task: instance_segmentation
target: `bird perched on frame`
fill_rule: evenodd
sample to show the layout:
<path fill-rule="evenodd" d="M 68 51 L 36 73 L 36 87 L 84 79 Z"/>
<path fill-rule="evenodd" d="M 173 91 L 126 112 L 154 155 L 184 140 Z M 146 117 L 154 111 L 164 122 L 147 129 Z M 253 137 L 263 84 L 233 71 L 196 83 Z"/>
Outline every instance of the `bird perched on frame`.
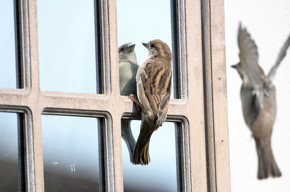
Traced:
<path fill-rule="evenodd" d="M 277 69 L 282 60 L 286 56 L 286 52 L 290 44 L 290 35 L 281 50 L 275 63 L 266 77 L 263 70 L 258 64 L 258 52 L 256 44 L 247 31 L 246 28 L 243 28 L 240 23 L 238 34 L 238 44 L 240 51 L 239 58 L 240 56 L 240 63 L 231 66 L 237 70 L 242 80 L 242 84 L 240 94 L 241 97 L 243 114 L 245 122 L 251 131 L 256 144 L 256 149 L 258 156 L 258 179 L 265 179 L 271 176 L 274 177 L 280 177 L 281 173 L 278 167 L 274 157 L 271 145 L 271 137 L 276 116 L 276 92 L 273 80 Z"/>
<path fill-rule="evenodd" d="M 127 96 L 131 94 L 135 94 L 135 96 L 137 92 L 136 83 L 136 74 L 139 67 L 137 63 L 136 55 L 134 50 L 135 48 L 135 44 L 129 43 L 128 43 L 119 47 L 118 52 L 119 60 L 118 58 L 119 64 L 119 76 L 120 90 L 120 94 L 123 95 Z M 136 142 L 132 134 L 131 128 L 130 123 L 131 125 L 131 120 L 126 119 L 122 119 L 121 122 L 121 131 L 122 137 L 126 143 L 129 152 L 131 163 L 132 161 L 132 157 Z"/>
<path fill-rule="evenodd" d="M 149 149 L 149 144 L 151 136 L 155 130 L 157 130 L 164 122 L 167 116 L 168 106 L 170 98 L 171 88 L 171 78 L 172 74 L 171 69 L 171 61 L 172 57 L 170 48 L 167 44 L 160 40 L 153 40 L 148 43 L 142 43 L 148 50 L 148 57 L 145 61 L 139 68 L 136 75 L 137 87 L 138 100 L 131 94 L 131 98 L 142 110 L 142 116 L 141 129 L 133 155 L 133 164 L 137 164 L 146 165 L 150 162 Z"/>

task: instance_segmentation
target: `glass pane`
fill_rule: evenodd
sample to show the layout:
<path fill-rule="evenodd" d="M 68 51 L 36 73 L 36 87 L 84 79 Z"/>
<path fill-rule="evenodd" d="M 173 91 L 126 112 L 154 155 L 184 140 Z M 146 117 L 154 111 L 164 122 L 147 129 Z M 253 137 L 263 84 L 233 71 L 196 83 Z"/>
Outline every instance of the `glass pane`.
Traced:
<path fill-rule="evenodd" d="M 14 5 L 12 0 L 1 0 L 0 3 L 0 58 L 0 87 L 3 88 L 16 88 L 16 51 L 15 44 L 14 11 Z"/>
<path fill-rule="evenodd" d="M 18 141 L 18 131 L 17 114 L 13 113 L 8 113 L 0 112 L 0 168 L 0 191 L 16 191 L 14 192 L 21 191 L 18 184 L 19 182 L 19 175 L 21 174 L 20 169 L 21 165 L 19 164 L 18 149 L 19 142 Z"/>
<path fill-rule="evenodd" d="M 87 192 L 94 191 L 98 191 L 99 187 L 99 166 L 98 143 L 98 119 L 94 118 L 63 116 L 42 115 L 42 127 L 43 149 L 44 172 L 45 190 L 48 191 L 82 191 Z"/>
<path fill-rule="evenodd" d="M 39 49 L 40 75 L 40 84 L 42 90 L 67 92 L 96 93 L 97 91 L 96 74 L 96 55 L 94 7 L 94 0 L 37 0 L 38 14 Z"/>
<path fill-rule="evenodd" d="M 122 149 L 124 185 L 124 191 L 128 192 L 130 191 L 134 192 L 136 191 L 140 192 L 151 191 L 160 191 L 173 192 L 177 191 L 177 184 L 176 161 L 175 131 L 174 123 L 170 123 L 166 122 L 156 131 L 155 131 L 151 137 L 149 148 L 149 152 L 151 161 L 148 165 L 144 166 L 140 165 L 133 165 L 130 161 L 130 157 L 126 143 L 122 139 Z M 132 121 L 131 124 L 132 131 L 136 141 L 139 135 L 141 121 Z"/>
<path fill-rule="evenodd" d="M 148 0 L 144 1 L 128 0 L 117 0 L 117 8 L 118 30 L 118 45 L 120 46 L 126 43 L 131 43 L 136 44 L 135 49 L 138 64 L 140 65 L 146 60 L 148 55 L 148 51 L 142 44 L 150 41 L 155 39 L 159 39 L 165 42 L 169 46 L 172 52 L 172 44 L 171 21 L 171 15 L 170 0 Z M 172 83 L 172 89 L 171 96 L 173 99 L 174 93 L 174 87 Z M 172 75 L 172 81 L 176 81 L 173 78 L 174 75 Z M 174 72 L 172 66 L 172 70 L 174 74 Z"/>

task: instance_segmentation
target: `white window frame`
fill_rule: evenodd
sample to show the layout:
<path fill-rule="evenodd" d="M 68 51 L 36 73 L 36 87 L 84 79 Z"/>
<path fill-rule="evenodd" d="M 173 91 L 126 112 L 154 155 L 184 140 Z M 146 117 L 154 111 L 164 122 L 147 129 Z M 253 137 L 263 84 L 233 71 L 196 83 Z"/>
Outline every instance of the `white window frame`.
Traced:
<path fill-rule="evenodd" d="M 230 191 L 229 143 L 227 119 L 227 107 L 225 51 L 224 2 L 220 0 L 213 1 L 207 0 L 172 0 L 173 55 L 176 91 L 175 96 L 180 99 L 171 99 L 169 108 L 167 121 L 176 122 L 177 164 L 177 181 L 178 191 L 192 191 L 196 192 L 207 191 L 213 192 L 217 191 L 221 192 Z M 0 110 L 4 112 L 25 113 L 24 132 L 25 158 L 25 189 L 30 192 L 35 191 L 40 192 L 44 191 L 43 154 L 42 144 L 41 115 L 63 115 L 93 117 L 101 118 L 99 135 L 102 145 L 100 152 L 101 157 L 100 166 L 100 191 L 123 191 L 123 178 L 121 136 L 121 118 L 140 119 L 134 108 L 133 102 L 124 96 L 120 96 L 119 89 L 119 81 L 116 0 L 95 0 L 96 23 L 98 34 L 96 51 L 98 55 L 100 82 L 104 85 L 100 87 L 101 94 L 87 94 L 44 91 L 40 90 L 37 17 L 37 0 L 15 0 L 17 7 L 19 19 L 16 23 L 19 34 L 18 43 L 19 49 L 18 54 L 19 85 L 20 89 L 0 89 Z"/>

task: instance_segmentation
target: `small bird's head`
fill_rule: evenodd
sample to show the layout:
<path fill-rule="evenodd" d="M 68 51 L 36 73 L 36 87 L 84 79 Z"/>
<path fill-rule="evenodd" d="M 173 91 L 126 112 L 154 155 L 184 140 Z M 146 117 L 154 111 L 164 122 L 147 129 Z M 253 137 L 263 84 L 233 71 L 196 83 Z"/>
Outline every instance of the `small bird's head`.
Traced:
<path fill-rule="evenodd" d="M 136 55 L 134 50 L 135 46 L 135 44 L 130 43 L 126 43 L 119 47 L 118 52 L 119 59 L 119 63 L 121 62 L 128 61 L 133 63 L 137 63 Z"/>
<path fill-rule="evenodd" d="M 153 40 L 147 43 L 142 43 L 148 50 L 148 56 L 151 57 L 161 57 L 167 60 L 171 61 L 172 57 L 171 51 L 168 45 L 164 42 L 158 39 L 154 40 Z"/>
<path fill-rule="evenodd" d="M 235 69 L 236 69 L 242 80 L 244 83 L 247 79 L 247 76 L 245 71 L 242 66 L 241 63 L 239 63 L 235 65 L 230 66 Z"/>
<path fill-rule="evenodd" d="M 239 63 L 235 65 L 230 66 L 235 69 L 236 69 L 239 74 L 242 80 L 244 76 L 244 75 L 242 67 L 240 63 Z"/>

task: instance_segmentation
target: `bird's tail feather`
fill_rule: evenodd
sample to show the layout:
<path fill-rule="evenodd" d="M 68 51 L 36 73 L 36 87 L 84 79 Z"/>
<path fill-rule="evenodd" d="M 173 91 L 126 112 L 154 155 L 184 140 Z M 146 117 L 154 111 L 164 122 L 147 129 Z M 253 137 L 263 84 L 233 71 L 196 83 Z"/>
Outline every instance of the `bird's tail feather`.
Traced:
<path fill-rule="evenodd" d="M 150 127 L 147 121 L 142 121 L 140 133 L 138 138 L 136 146 L 134 150 L 133 157 L 133 164 L 137 164 L 146 165 L 150 162 L 149 147 L 150 140 L 151 136 L 155 129 L 150 128 Z"/>
<path fill-rule="evenodd" d="M 257 154 L 258 154 L 258 179 L 265 179 L 269 177 L 269 176 L 276 177 L 280 177 L 281 175 L 281 173 L 278 167 L 274 158 L 271 146 L 271 138 L 269 137 L 267 138 L 261 139 L 255 138 Z"/>

